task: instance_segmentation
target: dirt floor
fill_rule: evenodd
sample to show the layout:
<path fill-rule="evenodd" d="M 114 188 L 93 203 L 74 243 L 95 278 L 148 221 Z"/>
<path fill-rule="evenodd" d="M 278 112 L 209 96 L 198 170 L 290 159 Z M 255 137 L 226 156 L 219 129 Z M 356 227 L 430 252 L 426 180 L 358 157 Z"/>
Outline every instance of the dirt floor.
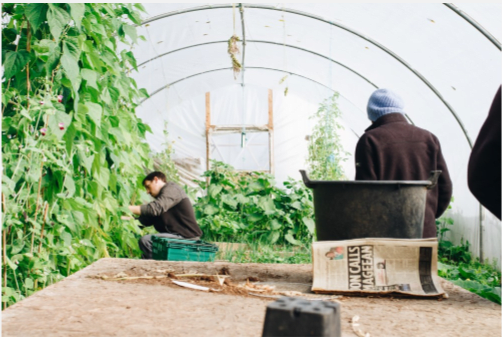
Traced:
<path fill-rule="evenodd" d="M 2 336 L 9 336 L 247 336 L 261 336 L 266 305 L 282 295 L 299 296 L 314 300 L 340 301 L 342 310 L 342 336 L 357 336 L 352 327 L 351 320 L 356 315 L 360 317 L 358 328 L 372 336 L 501 336 L 501 307 L 446 281 L 441 284 L 449 295 L 449 299 L 409 299 L 386 297 L 354 297 L 311 294 L 309 290 L 312 280 L 312 265 L 248 264 L 151 261 L 120 259 L 103 259 L 60 282 L 41 291 L 2 312 Z M 208 287 L 210 291 L 191 290 L 177 285 L 172 281 L 181 281 Z M 227 275 L 218 279 L 226 281 L 222 285 L 213 275 Z M 209 276 L 192 276 L 202 273 Z"/>

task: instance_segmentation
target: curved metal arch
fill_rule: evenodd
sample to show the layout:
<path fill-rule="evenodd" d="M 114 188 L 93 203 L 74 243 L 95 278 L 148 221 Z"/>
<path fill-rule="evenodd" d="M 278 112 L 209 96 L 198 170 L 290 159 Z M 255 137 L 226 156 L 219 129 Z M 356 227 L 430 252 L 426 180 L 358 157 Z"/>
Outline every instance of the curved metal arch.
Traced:
<path fill-rule="evenodd" d="M 367 78 L 361 74 L 349 67 L 339 62 L 324 55 L 299 47 L 291 45 L 276 42 L 260 40 L 247 40 L 247 42 L 256 43 L 272 44 L 273 45 L 283 46 L 303 51 L 323 58 L 337 64 L 355 74 L 367 82 L 375 88 L 378 89 L 378 86 L 372 82 Z M 196 47 L 210 44 L 223 43 L 229 43 L 225 40 L 220 41 L 215 41 L 202 43 L 184 47 L 161 54 L 155 57 L 143 62 L 137 66 L 138 68 L 152 61 L 167 55 L 194 47 Z"/>
<path fill-rule="evenodd" d="M 436 88 L 419 72 L 412 67 L 403 59 L 386 47 L 374 40 L 344 25 L 323 18 L 318 16 L 301 11 L 285 8 L 277 8 L 272 6 L 249 4 L 245 4 L 244 7 L 249 8 L 269 10 L 279 11 L 304 16 L 313 19 L 335 26 L 361 38 L 374 45 L 398 61 L 422 81 L 438 98 L 447 108 L 453 116 L 462 130 L 471 149 L 473 148 L 473 144 L 463 123 L 453 108 L 444 98 Z M 204 10 L 221 9 L 232 8 L 232 5 L 224 4 L 219 4 L 215 5 L 195 7 L 162 14 L 146 20 L 140 25 L 142 25 L 161 19 L 176 15 L 197 11 Z"/>
<path fill-rule="evenodd" d="M 470 24 L 482 34 L 489 40 L 500 50 L 502 50 L 501 43 L 492 35 L 480 24 L 477 22 L 467 14 L 461 10 L 453 4 L 449 3 L 443 3 L 444 5 L 453 11 L 460 16 Z"/>
<path fill-rule="evenodd" d="M 167 88 L 178 83 L 191 78 L 209 73 L 226 70 L 231 70 L 231 67 L 222 68 L 214 69 L 194 74 L 175 81 L 168 84 L 158 89 L 153 92 L 146 98 L 140 101 L 140 104 Z M 263 67 L 247 67 L 247 69 L 256 69 L 274 71 L 286 73 L 290 75 L 305 79 L 326 88 L 331 91 L 336 91 L 324 84 L 308 77 L 289 71 L 282 70 L 273 68 Z M 412 125 L 415 125 L 411 118 L 405 113 L 405 117 L 409 120 Z M 349 100 L 348 100 L 352 105 L 357 106 Z"/>

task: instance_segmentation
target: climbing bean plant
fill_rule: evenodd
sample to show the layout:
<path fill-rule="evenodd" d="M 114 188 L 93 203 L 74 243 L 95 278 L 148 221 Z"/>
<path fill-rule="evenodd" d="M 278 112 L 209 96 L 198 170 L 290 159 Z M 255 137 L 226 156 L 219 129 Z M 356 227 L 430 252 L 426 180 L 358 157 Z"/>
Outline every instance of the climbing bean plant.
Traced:
<path fill-rule="evenodd" d="M 311 178 L 321 180 L 342 180 L 346 179 L 342 167 L 342 163 L 347 160 L 348 153 L 342 147 L 339 131 L 344 127 L 338 122 L 341 115 L 341 111 L 338 106 L 337 102 L 339 95 L 336 91 L 333 95 L 325 99 L 320 105 L 316 113 L 309 117 L 316 122 L 309 140 L 307 165 L 309 169 Z"/>
<path fill-rule="evenodd" d="M 134 222 L 121 222 L 123 206 L 147 197 L 140 187 L 146 169 L 152 169 L 148 146 L 144 140 L 149 127 L 135 116 L 135 108 L 140 99 L 148 95 L 127 75 L 137 67 L 131 48 L 139 37 L 134 24 L 140 23 L 141 5 L 113 3 L 59 4 L 35 3 L 2 3 L 2 62 L 4 69 L 2 91 L 2 256 L 2 300 L 4 308 L 9 305 L 103 257 L 139 256 L 136 237 L 139 232 Z"/>

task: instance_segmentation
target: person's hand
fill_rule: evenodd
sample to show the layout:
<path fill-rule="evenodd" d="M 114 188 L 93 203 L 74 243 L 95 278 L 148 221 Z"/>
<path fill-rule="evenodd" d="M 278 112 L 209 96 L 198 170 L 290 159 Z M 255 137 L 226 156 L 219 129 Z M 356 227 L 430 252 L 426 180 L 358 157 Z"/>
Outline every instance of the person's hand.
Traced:
<path fill-rule="evenodd" d="M 133 220 L 134 218 L 130 216 L 121 216 L 121 220 Z"/>
<path fill-rule="evenodd" d="M 121 206 L 123 207 L 119 207 L 118 211 L 119 209 L 119 213 L 120 212 L 127 214 L 131 214 L 131 211 L 129 207 L 127 206 Z"/>
<path fill-rule="evenodd" d="M 137 206 L 132 205 L 128 206 L 129 213 L 130 212 L 131 212 L 135 215 L 141 215 L 141 206 Z"/>

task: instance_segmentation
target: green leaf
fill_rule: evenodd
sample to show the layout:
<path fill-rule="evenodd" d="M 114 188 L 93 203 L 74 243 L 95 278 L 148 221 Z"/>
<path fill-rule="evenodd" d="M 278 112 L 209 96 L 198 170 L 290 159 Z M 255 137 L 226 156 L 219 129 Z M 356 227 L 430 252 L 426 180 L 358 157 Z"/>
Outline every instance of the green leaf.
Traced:
<path fill-rule="evenodd" d="M 68 128 L 72 121 L 72 115 L 65 112 L 64 111 L 56 110 L 55 115 L 49 117 L 49 127 L 50 133 L 56 135 L 57 139 L 61 140 L 66 132 L 67 128 Z M 63 123 L 63 130 L 60 129 L 59 123 Z"/>
<path fill-rule="evenodd" d="M 47 3 L 31 3 L 26 6 L 25 10 L 25 14 L 29 21 L 31 25 L 33 32 L 36 32 L 42 23 L 46 21 L 47 12 L 49 7 Z"/>
<path fill-rule="evenodd" d="M 61 64 L 67 76 L 70 80 L 73 88 L 75 92 L 78 92 L 81 80 L 80 76 L 80 69 L 78 63 L 80 54 L 80 50 L 78 46 L 78 41 L 74 38 L 66 38 L 63 42 L 63 55 L 61 58 Z"/>
<path fill-rule="evenodd" d="M 84 17 L 85 9 L 85 4 L 81 3 L 69 3 L 71 10 L 70 9 L 72 19 L 76 22 L 75 23 L 76 27 L 80 30 L 82 19 Z"/>
<path fill-rule="evenodd" d="M 100 171 L 99 176 L 97 176 L 97 180 L 98 182 L 102 187 L 107 189 L 110 176 L 109 170 L 103 167 L 102 167 Z"/>
<path fill-rule="evenodd" d="M 125 57 L 131 65 L 136 71 L 138 70 L 137 67 L 137 62 L 132 52 L 131 53 L 130 51 L 125 53 Z"/>
<path fill-rule="evenodd" d="M 56 41 L 58 42 L 64 27 L 68 24 L 70 19 L 70 15 L 63 9 L 59 7 L 54 4 L 50 3 L 49 6 L 49 10 L 47 14 L 48 23 L 49 25 L 50 31 Z"/>
<path fill-rule="evenodd" d="M 68 174 L 65 179 L 65 181 L 64 185 L 66 189 L 68 194 L 67 197 L 71 198 L 75 193 L 76 189 L 74 180 Z"/>
<path fill-rule="evenodd" d="M 300 202 L 296 201 L 292 203 L 291 206 L 292 207 L 298 210 L 301 210 L 302 208 L 302 206 Z"/>
<path fill-rule="evenodd" d="M 97 125 L 95 126 L 100 126 L 101 121 L 102 113 L 103 110 L 101 105 L 95 103 L 88 102 L 84 103 L 88 110 L 88 115 L 91 119 Z"/>
<path fill-rule="evenodd" d="M 224 195 L 223 195 L 221 199 L 223 202 L 224 203 L 228 205 L 233 209 L 235 209 L 237 205 L 237 201 L 231 196 L 226 194 Z"/>
<path fill-rule="evenodd" d="M 64 39 L 63 44 L 63 53 L 68 55 L 72 57 L 77 61 L 79 60 L 80 54 L 80 50 L 79 46 L 78 39 L 73 37 L 68 37 Z"/>
<path fill-rule="evenodd" d="M 13 42 L 16 40 L 17 36 L 17 30 L 14 28 L 4 28 L 3 27 L 2 32 L 3 37 L 5 37 L 9 43 Z"/>
<path fill-rule="evenodd" d="M 208 191 L 209 195 L 213 198 L 217 198 L 215 197 L 221 192 L 222 188 L 222 186 L 220 185 L 211 184 L 209 187 Z"/>
<path fill-rule="evenodd" d="M 82 165 L 86 168 L 87 172 L 91 172 L 93 160 L 94 160 L 94 155 L 92 155 L 88 157 L 85 155 L 83 151 L 78 151 L 78 157 Z"/>
<path fill-rule="evenodd" d="M 305 225 L 307 228 L 310 234 L 314 234 L 315 228 L 315 223 L 312 219 L 304 217 L 303 216 L 302 220 Z"/>
<path fill-rule="evenodd" d="M 67 128 L 63 138 L 65 142 L 65 146 L 68 154 L 71 154 L 72 152 L 74 141 L 77 134 L 77 131 L 74 123 L 71 123 Z"/>
<path fill-rule="evenodd" d="M 65 231 L 63 231 L 60 236 L 63 241 L 65 246 L 71 246 L 72 239 L 72 235 L 69 233 Z"/>
<path fill-rule="evenodd" d="M 15 75 L 23 69 L 30 60 L 30 53 L 25 50 L 21 50 L 16 52 L 9 52 L 6 57 L 4 64 L 3 63 L 4 69 L 4 78 L 9 79 Z"/>
<path fill-rule="evenodd" d="M 273 230 L 277 230 L 281 228 L 282 226 L 279 222 L 278 220 L 274 219 L 271 222 L 271 229 Z"/>
<path fill-rule="evenodd" d="M 252 214 L 247 214 L 247 221 L 252 222 L 256 222 L 262 219 L 263 219 L 264 215 L 260 213 L 250 213 Z"/>
<path fill-rule="evenodd" d="M 9 259 L 9 257 L 6 257 L 6 261 L 9 266 L 12 270 L 16 270 L 18 266 Z"/>
<path fill-rule="evenodd" d="M 26 278 L 28 279 L 25 279 L 24 285 L 26 289 L 33 289 L 34 283 L 32 279 L 30 278 Z"/>
<path fill-rule="evenodd" d="M 280 237 L 280 231 L 273 231 L 269 233 L 268 238 L 268 243 L 271 244 L 275 244 Z"/>
<path fill-rule="evenodd" d="M 32 49 L 35 51 L 36 56 L 46 63 L 44 68 L 51 70 L 55 67 L 54 63 L 58 60 L 60 56 L 60 52 L 59 47 L 57 43 L 51 40 L 43 39 L 38 41 L 34 44 Z M 51 71 L 47 71 L 48 74 Z"/>
<path fill-rule="evenodd" d="M 13 296 L 15 294 L 15 290 L 12 288 L 6 287 L 2 287 L 2 293 L 3 291 L 4 295 L 9 296 Z"/>
<path fill-rule="evenodd" d="M 23 249 L 25 245 L 23 240 L 21 239 L 15 239 L 11 248 L 10 254 L 13 255 L 17 254 Z"/>
<path fill-rule="evenodd" d="M 248 203 L 249 202 L 249 198 L 248 198 L 241 194 L 237 194 L 236 196 L 235 194 L 235 198 L 239 203 L 244 204 Z"/>
<path fill-rule="evenodd" d="M 207 205 L 204 209 L 204 213 L 208 215 L 212 215 L 218 212 L 219 210 L 218 208 L 212 205 Z"/>
<path fill-rule="evenodd" d="M 142 88 L 140 89 L 139 90 L 139 91 L 143 97 L 148 98 L 150 97 L 146 89 Z"/>
<path fill-rule="evenodd" d="M 67 76 L 71 82 L 72 86 L 75 91 L 78 91 L 80 82 L 79 77 L 79 71 L 78 62 L 73 58 L 67 54 L 63 54 L 61 58 L 61 64 Z"/>
<path fill-rule="evenodd" d="M 262 197 L 264 198 L 261 198 L 258 204 L 258 206 L 262 208 L 265 212 L 266 215 L 270 215 L 275 213 L 276 212 L 276 208 L 274 202 L 271 198 L 267 197 Z"/>
<path fill-rule="evenodd" d="M 97 83 L 98 75 L 98 73 L 92 70 L 88 69 L 81 69 L 81 74 L 82 78 L 86 81 L 86 85 L 90 87 L 92 87 L 98 90 L 99 90 Z"/>
<path fill-rule="evenodd" d="M 289 242 L 294 245 L 300 245 L 301 243 L 302 242 L 295 240 L 297 239 L 294 239 L 291 233 L 289 233 L 285 235 L 285 239 Z"/>
<path fill-rule="evenodd" d="M 125 24 L 122 27 L 125 33 L 126 34 L 130 37 L 133 43 L 136 43 L 137 41 L 137 34 L 136 29 L 134 26 Z"/>

